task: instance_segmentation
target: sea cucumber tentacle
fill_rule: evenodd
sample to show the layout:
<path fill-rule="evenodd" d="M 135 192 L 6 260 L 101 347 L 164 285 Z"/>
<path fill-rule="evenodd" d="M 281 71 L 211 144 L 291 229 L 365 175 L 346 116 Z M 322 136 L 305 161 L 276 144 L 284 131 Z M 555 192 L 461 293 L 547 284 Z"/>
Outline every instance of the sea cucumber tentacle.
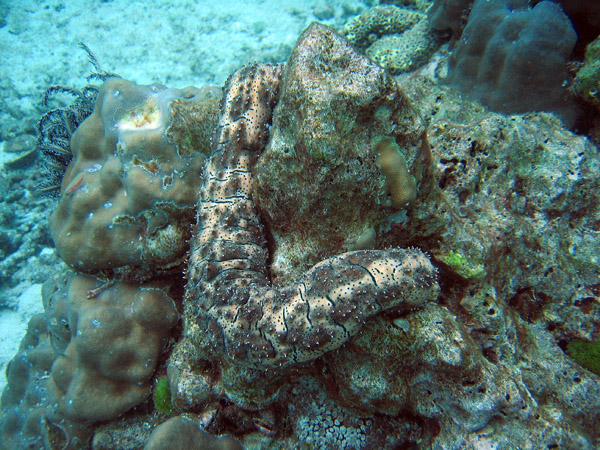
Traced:
<path fill-rule="evenodd" d="M 263 228 L 252 198 L 252 168 L 267 143 L 273 110 L 278 100 L 282 66 L 252 64 L 238 71 L 228 79 L 212 154 L 205 169 L 205 181 L 199 193 L 196 234 L 192 238 L 186 301 L 193 306 L 200 329 L 206 329 L 214 345 L 221 354 L 242 365 L 262 369 L 309 361 L 339 347 L 360 329 L 365 320 L 381 311 L 401 304 L 410 307 L 418 306 L 437 297 L 436 270 L 426 256 L 417 249 L 397 249 L 350 252 L 322 261 L 302 275 L 296 283 L 281 287 L 273 287 L 269 280 L 266 245 Z"/>

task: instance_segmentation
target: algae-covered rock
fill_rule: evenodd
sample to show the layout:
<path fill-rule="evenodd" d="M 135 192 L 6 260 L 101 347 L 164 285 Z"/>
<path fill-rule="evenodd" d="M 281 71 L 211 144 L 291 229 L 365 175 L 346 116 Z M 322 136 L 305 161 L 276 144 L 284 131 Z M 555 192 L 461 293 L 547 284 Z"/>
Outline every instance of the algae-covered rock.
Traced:
<path fill-rule="evenodd" d="M 445 88 L 433 85 L 425 74 L 401 79 L 401 85 L 412 95 L 423 116 L 431 118 L 427 134 L 435 170 L 433 188 L 400 220 L 393 221 L 379 234 L 386 245 L 406 245 L 417 242 L 431 253 L 441 270 L 442 299 L 479 345 L 485 357 L 500 371 L 509 371 L 513 380 L 521 379 L 525 390 L 541 405 L 540 421 L 526 428 L 514 426 L 494 430 L 484 438 L 491 442 L 524 441 L 545 428 L 549 433 L 538 437 L 548 444 L 592 449 L 597 438 L 598 396 L 594 394 L 600 387 L 593 375 L 580 368 L 562 351 L 573 338 L 594 340 L 600 323 L 600 304 L 595 300 L 600 267 L 598 260 L 599 244 L 596 238 L 600 214 L 598 199 L 598 149 L 585 138 L 570 132 L 553 116 L 542 113 L 508 117 L 483 111 L 478 106 L 457 98 Z M 561 410 L 564 426 L 555 426 L 550 410 Z M 439 441 L 451 446 L 447 434 Z M 472 443 L 482 437 L 471 436 Z"/>
<path fill-rule="evenodd" d="M 407 409 L 445 422 L 452 416 L 460 415 L 460 419 L 455 419 L 464 429 L 475 430 L 485 426 L 495 416 L 505 416 L 518 417 L 527 401 L 520 392 L 520 388 L 509 374 L 496 372 L 490 362 L 484 358 L 478 345 L 464 330 L 453 315 L 446 309 L 437 305 L 429 305 L 417 312 L 397 317 L 393 320 L 378 318 L 365 327 L 343 352 L 332 353 L 325 358 L 335 379 L 331 381 L 344 403 L 375 413 L 380 412 L 393 416 Z"/>
<path fill-rule="evenodd" d="M 386 138 L 394 142 L 407 164 L 410 174 L 404 170 L 403 175 L 416 178 L 417 200 L 421 166 L 421 139 L 423 123 L 395 82 L 384 70 L 356 52 L 348 42 L 327 27 L 315 24 L 301 36 L 285 70 L 281 98 L 274 114 L 271 139 L 256 168 L 255 198 L 274 240 L 274 251 L 271 275 L 278 282 L 292 279 L 307 268 L 321 260 L 349 249 L 363 233 L 394 211 L 387 178 L 377 161 L 378 154 L 373 145 L 376 139 Z M 414 199 L 411 193 L 406 200 Z"/>
<path fill-rule="evenodd" d="M 573 84 L 573 89 L 578 96 L 600 108 L 600 37 L 598 37 L 587 46 L 583 65 L 576 75 Z"/>

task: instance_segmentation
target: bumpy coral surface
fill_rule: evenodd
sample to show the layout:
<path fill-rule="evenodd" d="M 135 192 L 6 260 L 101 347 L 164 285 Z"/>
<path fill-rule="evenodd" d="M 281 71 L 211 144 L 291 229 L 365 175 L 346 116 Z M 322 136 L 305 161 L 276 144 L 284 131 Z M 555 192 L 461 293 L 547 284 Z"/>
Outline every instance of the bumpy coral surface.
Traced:
<path fill-rule="evenodd" d="M 389 71 L 393 74 L 403 73 L 414 69 L 425 62 L 435 47 L 435 37 L 431 31 L 425 14 L 419 11 L 388 5 L 384 5 L 371 8 L 348 23 L 343 29 L 343 33 L 348 40 L 362 50 L 375 62 Z"/>
<path fill-rule="evenodd" d="M 383 5 L 371 8 L 348 23 L 344 28 L 343 33 L 350 42 L 360 48 L 366 48 L 378 38 L 391 33 L 402 33 L 409 29 L 421 20 L 425 15 L 418 11 L 400 8 L 392 5 Z"/>
<path fill-rule="evenodd" d="M 115 418 L 145 399 L 150 394 L 151 378 L 167 336 L 178 319 L 178 314 L 172 299 L 161 289 L 122 282 L 111 283 L 107 286 L 94 277 L 81 274 L 70 274 L 49 297 L 44 299 L 53 341 L 60 354 L 52 366 L 49 383 L 49 388 L 61 414 L 75 421 L 95 422 Z"/>
<path fill-rule="evenodd" d="M 2 416 L 0 420 L 0 450 L 16 450 L 29 445 L 33 448 L 43 448 L 44 442 L 43 436 L 47 434 L 47 429 L 53 427 L 52 422 L 46 417 L 50 401 L 47 394 L 47 375 L 57 354 L 50 341 L 46 318 L 42 313 L 31 318 L 28 327 L 27 333 L 22 341 L 19 351 L 11 361 L 7 369 L 7 386 L 2 395 Z"/>
<path fill-rule="evenodd" d="M 120 78 L 111 78 L 100 89 L 95 110 L 77 129 L 71 141 L 73 160 L 64 176 L 60 201 L 50 220 L 51 233 L 60 256 L 75 269 L 87 272 L 142 269 L 147 272 L 156 272 L 180 264 L 187 248 L 187 241 L 204 158 L 200 148 L 183 145 L 194 138 L 169 140 L 169 136 L 177 135 L 182 125 L 178 122 L 181 103 L 195 104 L 214 102 L 213 91 L 190 88 L 183 90 L 167 89 L 160 85 L 140 86 Z M 205 117 L 210 123 L 210 113 Z"/>
<path fill-rule="evenodd" d="M 455 32 L 460 32 L 467 20 L 468 13 L 471 6 L 472 0 L 434 0 L 432 5 L 428 12 L 428 18 L 433 28 L 437 30 L 443 30 L 450 29 Z"/>
<path fill-rule="evenodd" d="M 462 93 L 478 100 L 495 111 L 506 113 L 518 113 L 530 111 L 551 111 L 561 115 L 565 123 L 571 124 L 575 116 L 570 97 L 565 87 L 567 76 L 567 63 L 577 39 L 577 35 L 569 19 L 555 2 L 541 1 L 530 9 L 527 0 L 476 0 L 470 13 L 468 22 L 452 54 L 450 62 L 447 81 L 460 89 Z"/>

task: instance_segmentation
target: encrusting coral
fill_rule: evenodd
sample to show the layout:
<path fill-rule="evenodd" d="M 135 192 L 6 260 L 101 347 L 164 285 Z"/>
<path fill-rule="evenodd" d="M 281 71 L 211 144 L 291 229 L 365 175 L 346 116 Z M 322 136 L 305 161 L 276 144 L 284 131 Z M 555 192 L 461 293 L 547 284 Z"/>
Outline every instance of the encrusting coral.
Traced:
<path fill-rule="evenodd" d="M 408 30 L 425 17 L 424 13 L 414 10 L 402 8 L 392 5 L 382 5 L 371 8 L 345 25 L 343 33 L 348 40 L 359 48 L 366 48 L 379 38 L 392 33 L 399 34 Z"/>
<path fill-rule="evenodd" d="M 352 20 L 344 26 L 343 33 L 348 40 L 360 49 L 375 62 L 389 71 L 393 74 L 403 73 L 414 69 L 425 62 L 434 50 L 436 39 L 428 23 L 426 14 L 418 10 L 403 8 L 392 5 L 379 5 L 371 8 Z"/>

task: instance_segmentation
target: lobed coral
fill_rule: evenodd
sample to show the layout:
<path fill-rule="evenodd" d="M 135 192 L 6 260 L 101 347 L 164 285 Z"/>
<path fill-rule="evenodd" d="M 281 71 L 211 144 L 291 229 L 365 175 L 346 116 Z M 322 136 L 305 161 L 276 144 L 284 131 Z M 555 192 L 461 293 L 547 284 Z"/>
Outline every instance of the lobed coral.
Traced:
<path fill-rule="evenodd" d="M 182 271 L 180 266 L 186 251 L 199 177 L 215 123 L 219 95 L 214 88 L 169 90 L 157 85 L 143 87 L 106 73 L 107 80 L 98 92 L 93 112 L 76 129 L 69 144 L 74 154 L 62 181 L 61 196 L 51 220 L 51 230 L 61 257 L 77 269 L 103 275 L 103 280 L 78 272 L 49 282 L 44 291 L 45 312 L 44 325 L 50 339 L 49 367 L 41 374 L 12 382 L 16 385 L 6 406 L 27 413 L 3 417 L 2 426 L 14 429 L 5 441 L 7 448 L 19 448 L 27 444 L 68 449 L 84 448 L 90 437 L 90 424 L 115 418 L 147 399 L 153 375 L 166 342 L 180 315 L 170 295 L 178 288 L 178 278 L 157 278 L 157 274 Z M 33 406 L 25 394 L 22 382 L 42 390 Z M 42 423 L 32 431 L 27 430 L 30 415 Z"/>
<path fill-rule="evenodd" d="M 122 282 L 105 284 L 91 276 L 80 274 L 70 274 L 57 284 L 64 285 L 44 300 L 53 342 L 59 353 L 51 368 L 48 389 L 57 405 L 58 412 L 73 421 L 92 422 L 113 419 L 143 401 L 150 393 L 151 379 L 170 330 L 178 320 L 178 313 L 172 299 L 162 290 L 155 287 Z"/>
<path fill-rule="evenodd" d="M 568 79 L 567 64 L 576 42 L 577 35 L 569 19 L 557 4 L 543 0 L 530 9 L 527 0 L 510 1 L 506 0 L 476 0 L 473 5 L 468 22 L 450 58 L 447 82 L 459 88 L 462 93 L 478 100 L 495 111 L 506 113 L 518 113 L 530 111 L 554 111 L 568 124 L 572 124 L 575 116 L 573 103 L 565 86 Z"/>
<path fill-rule="evenodd" d="M 428 12 L 428 18 L 433 28 L 440 31 L 449 29 L 456 33 L 460 33 L 466 22 L 472 4 L 472 0 L 434 0 L 433 4 Z"/>
<path fill-rule="evenodd" d="M 47 378 L 57 354 L 50 340 L 47 321 L 43 313 L 30 318 L 27 333 L 23 339 L 19 351 L 7 366 L 7 386 L 2 394 L 2 415 L 0 419 L 0 449 L 20 449 L 29 446 L 33 448 L 43 448 L 57 441 L 64 445 L 66 436 L 76 446 L 82 446 L 88 435 L 87 431 L 82 432 L 54 415 L 48 414 L 50 403 L 47 392 Z M 53 439 L 53 435 L 57 435 L 63 439 Z"/>
<path fill-rule="evenodd" d="M 167 270 L 181 264 L 185 255 L 196 195 L 205 155 L 185 142 L 169 140 L 170 133 L 176 133 L 185 124 L 177 124 L 182 115 L 175 112 L 181 103 L 194 104 L 210 102 L 216 106 L 214 93 L 209 89 L 199 90 L 191 87 L 185 90 L 167 89 L 158 85 L 140 86 L 119 78 L 111 78 L 101 87 L 94 111 L 76 130 L 71 141 L 73 157 L 62 182 L 62 196 L 50 220 L 51 234 L 61 258 L 75 269 L 90 273 L 115 271 L 125 274 L 138 271 L 137 277 L 146 278 L 153 273 Z M 190 140 L 196 134 L 192 128 L 187 132 Z M 210 122 L 210 113 L 205 118 Z"/>

